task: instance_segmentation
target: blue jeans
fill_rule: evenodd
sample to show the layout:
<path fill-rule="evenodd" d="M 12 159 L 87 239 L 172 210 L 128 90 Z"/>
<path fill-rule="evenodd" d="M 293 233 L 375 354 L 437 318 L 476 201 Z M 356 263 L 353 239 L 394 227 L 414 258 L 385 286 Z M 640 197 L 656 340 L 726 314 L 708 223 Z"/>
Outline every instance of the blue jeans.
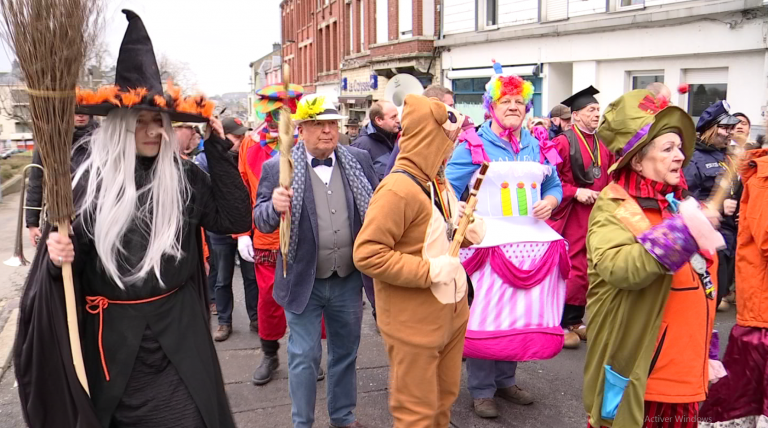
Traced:
<path fill-rule="evenodd" d="M 517 362 L 485 360 L 468 358 L 465 363 L 468 374 L 468 389 L 473 399 L 488 398 L 493 398 L 498 389 L 510 387 L 515 385 L 515 377 Z"/>
<path fill-rule="evenodd" d="M 215 289 L 215 301 L 217 308 L 219 325 L 232 325 L 233 299 L 234 301 L 232 286 L 235 264 L 235 257 L 240 257 L 237 248 L 237 243 L 234 239 L 231 244 L 222 244 L 216 243 L 211 246 L 210 250 L 215 263 L 218 274 Z M 248 316 L 251 321 L 257 321 L 258 289 L 255 277 L 255 269 L 253 263 L 240 259 L 240 267 L 243 279 L 245 303 Z"/>
<path fill-rule="evenodd" d="M 328 359 L 327 364 L 327 402 L 331 425 L 346 426 L 355 422 L 354 412 L 357 396 L 356 362 L 361 333 L 362 311 L 362 282 L 360 273 L 355 271 L 343 279 L 335 274 L 326 279 L 315 279 L 309 301 L 303 312 L 299 314 L 286 310 L 286 317 L 290 332 L 288 342 L 289 389 L 292 403 L 292 418 L 294 428 L 311 428 L 314 422 L 317 378 L 321 355 L 321 321 L 324 316 L 326 326 Z"/>
<path fill-rule="evenodd" d="M 207 279 L 208 288 L 209 304 L 215 304 L 215 287 L 218 277 L 218 272 L 215 261 L 215 258 L 212 251 L 212 246 L 211 241 L 207 233 L 204 237 L 209 248 L 209 257 L 207 261 L 209 266 L 209 271 Z"/>

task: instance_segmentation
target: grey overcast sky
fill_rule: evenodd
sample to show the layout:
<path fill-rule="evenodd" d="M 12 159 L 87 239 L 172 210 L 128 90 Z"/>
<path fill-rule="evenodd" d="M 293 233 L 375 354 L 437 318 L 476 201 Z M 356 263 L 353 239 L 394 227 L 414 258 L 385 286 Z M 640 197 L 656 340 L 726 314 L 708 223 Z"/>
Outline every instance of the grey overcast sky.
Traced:
<path fill-rule="evenodd" d="M 272 44 L 280 41 L 280 23 L 279 0 L 105 0 L 105 40 L 111 55 L 111 63 L 116 62 L 117 55 L 127 22 L 120 10 L 126 8 L 133 10 L 142 17 L 153 44 L 156 56 L 166 55 L 171 59 L 188 64 L 201 91 L 210 96 L 228 92 L 249 91 L 249 63 L 271 52 Z M 4 45 L 0 52 L 0 71 L 10 71 L 13 53 Z"/>

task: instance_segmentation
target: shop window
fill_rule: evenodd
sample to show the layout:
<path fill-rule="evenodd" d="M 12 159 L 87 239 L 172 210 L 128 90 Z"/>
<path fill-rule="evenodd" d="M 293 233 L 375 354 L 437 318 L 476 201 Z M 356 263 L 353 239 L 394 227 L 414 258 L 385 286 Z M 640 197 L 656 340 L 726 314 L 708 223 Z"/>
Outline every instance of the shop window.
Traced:
<path fill-rule="evenodd" d="M 644 6 L 644 4 L 645 0 L 617 0 L 619 4 L 617 5 L 620 7 L 640 6 Z"/>
<path fill-rule="evenodd" d="M 485 86 L 489 79 L 485 78 L 479 78 L 457 79 L 452 80 L 452 85 L 454 94 L 455 108 L 464 114 L 470 116 L 477 125 L 484 121 L 485 111 L 483 108 L 483 95 L 485 91 Z M 541 117 L 541 101 L 542 103 L 541 91 L 542 79 L 530 76 L 524 78 L 534 84 L 533 107 L 532 115 Z"/>
<path fill-rule="evenodd" d="M 352 109 L 352 107 L 349 111 L 349 116 L 348 120 L 351 119 L 356 119 L 360 125 L 361 124 L 364 123 L 366 118 L 367 118 L 367 111 L 362 109 Z"/>
<path fill-rule="evenodd" d="M 694 118 L 694 122 L 697 122 L 704 110 L 717 101 L 725 100 L 727 95 L 727 84 L 723 83 L 714 83 L 710 84 L 690 84 L 689 87 L 687 109 L 688 113 Z"/>
<path fill-rule="evenodd" d="M 664 83 L 664 76 L 662 72 L 656 73 L 649 72 L 649 73 L 630 73 L 631 81 L 631 85 L 630 90 L 645 89 L 649 85 L 653 83 Z"/>

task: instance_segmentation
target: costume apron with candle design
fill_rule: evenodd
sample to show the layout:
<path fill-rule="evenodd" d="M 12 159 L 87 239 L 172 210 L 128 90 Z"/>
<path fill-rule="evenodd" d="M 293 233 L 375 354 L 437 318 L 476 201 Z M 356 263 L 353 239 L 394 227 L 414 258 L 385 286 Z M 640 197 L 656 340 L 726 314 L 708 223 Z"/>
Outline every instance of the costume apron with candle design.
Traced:
<path fill-rule="evenodd" d="M 541 183 L 553 170 L 552 166 L 532 161 L 498 161 L 491 163 L 483 184 L 478 194 L 478 204 L 475 212 L 485 220 L 488 232 L 481 244 L 460 251 L 460 258 L 474 285 L 475 293 L 468 324 L 464 352 L 466 357 L 504 361 L 522 361 L 553 358 L 563 347 L 563 332 L 560 325 L 565 296 L 565 282 L 570 268 L 565 240 L 543 221 L 535 219 L 532 215 L 534 204 L 541 199 Z"/>

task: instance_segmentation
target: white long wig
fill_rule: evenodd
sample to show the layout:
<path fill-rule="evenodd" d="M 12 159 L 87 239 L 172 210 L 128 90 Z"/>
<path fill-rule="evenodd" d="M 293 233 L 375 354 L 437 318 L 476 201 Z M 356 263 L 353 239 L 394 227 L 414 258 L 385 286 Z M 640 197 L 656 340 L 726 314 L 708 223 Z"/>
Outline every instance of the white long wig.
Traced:
<path fill-rule="evenodd" d="M 83 145 L 89 139 L 87 156 L 75 172 L 73 187 L 83 180 L 87 187 L 83 201 L 78 208 L 78 213 L 84 221 L 85 229 L 94 241 L 99 258 L 105 270 L 120 288 L 125 289 L 125 284 L 137 283 L 152 271 L 163 285 L 160 273 L 162 257 L 169 256 L 179 259 L 183 256 L 181 242 L 186 206 L 190 196 L 190 189 L 176 145 L 175 137 L 168 114 L 162 114 L 163 135 L 158 156 L 151 169 L 148 184 L 137 190 L 135 172 L 137 154 L 135 140 L 135 131 L 139 110 L 118 108 L 111 111 L 98 129 L 79 143 Z M 121 274 L 119 267 L 126 253 L 123 247 L 123 239 L 132 223 L 148 238 L 148 244 L 144 257 L 137 266 L 131 266 L 128 274 Z M 138 196 L 148 191 L 147 203 L 140 206 Z"/>

